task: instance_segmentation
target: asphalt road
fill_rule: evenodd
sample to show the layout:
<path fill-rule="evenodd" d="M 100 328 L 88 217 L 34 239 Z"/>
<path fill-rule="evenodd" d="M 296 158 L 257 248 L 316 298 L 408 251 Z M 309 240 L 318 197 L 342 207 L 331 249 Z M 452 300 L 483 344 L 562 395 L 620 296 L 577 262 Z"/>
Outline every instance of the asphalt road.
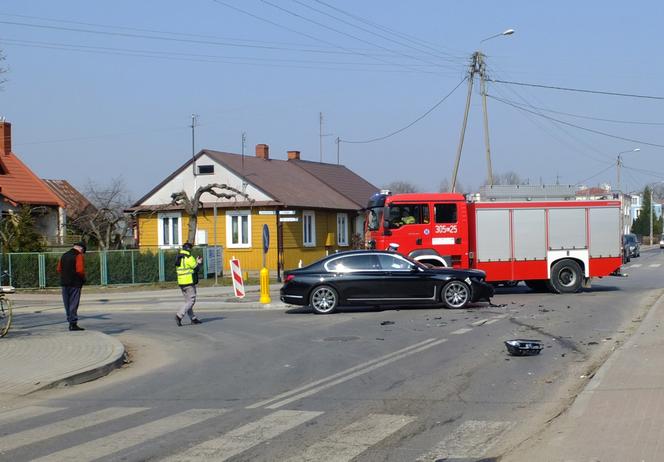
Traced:
<path fill-rule="evenodd" d="M 604 278 L 582 293 L 571 295 L 536 294 L 523 287 L 499 289 L 492 306 L 480 303 L 467 310 L 418 309 L 348 310 L 330 316 L 317 316 L 306 310 L 205 312 L 204 325 L 176 327 L 171 312 L 114 312 L 111 307 L 81 319 L 81 325 L 117 336 L 128 345 L 134 364 L 98 381 L 68 389 L 39 392 L 20 403 L 24 415 L 0 422 L 0 460 L 100 460 L 367 461 L 491 460 L 534 433 L 565 407 L 614 347 L 625 339 L 662 292 L 664 255 L 657 249 L 645 251 L 624 268 L 629 278 Z M 538 357 L 508 357 L 502 341 L 514 338 L 542 339 L 546 347 Z M 48 312 L 24 316 L 23 321 L 37 326 L 61 321 L 61 313 Z"/>

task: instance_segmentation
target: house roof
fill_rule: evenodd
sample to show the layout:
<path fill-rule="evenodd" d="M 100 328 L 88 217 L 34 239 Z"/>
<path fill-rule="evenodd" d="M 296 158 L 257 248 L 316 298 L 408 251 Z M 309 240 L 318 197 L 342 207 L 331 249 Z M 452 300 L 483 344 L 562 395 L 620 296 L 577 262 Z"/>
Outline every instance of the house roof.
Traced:
<path fill-rule="evenodd" d="M 196 155 L 196 159 L 206 155 L 233 173 L 274 199 L 273 204 L 288 207 L 304 207 L 349 210 L 356 210 L 365 207 L 369 197 L 379 189 L 344 166 L 296 160 L 262 159 L 258 157 L 211 150 L 203 150 Z M 144 209 L 141 204 L 184 170 L 191 165 L 192 160 L 189 160 L 133 205 L 132 210 Z"/>
<path fill-rule="evenodd" d="M 42 180 L 50 189 L 65 205 L 68 217 L 73 218 L 77 217 L 88 208 L 93 206 L 86 197 L 65 180 L 43 179 Z"/>
<path fill-rule="evenodd" d="M 64 207 L 64 202 L 13 153 L 2 153 L 0 156 L 0 191 L 6 199 L 16 204 L 43 205 L 51 205 Z"/>

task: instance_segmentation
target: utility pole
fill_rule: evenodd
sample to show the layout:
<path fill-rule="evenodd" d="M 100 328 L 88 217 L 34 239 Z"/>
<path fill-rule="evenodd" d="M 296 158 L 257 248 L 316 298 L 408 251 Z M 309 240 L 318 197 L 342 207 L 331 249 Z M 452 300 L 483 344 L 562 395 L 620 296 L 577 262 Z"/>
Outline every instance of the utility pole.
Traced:
<path fill-rule="evenodd" d="M 337 165 L 340 165 L 340 137 L 338 137 L 336 138 L 337 152 Z"/>
<path fill-rule="evenodd" d="M 323 113 L 319 111 L 319 143 L 320 159 L 320 163 L 324 162 L 323 161 Z"/>
<path fill-rule="evenodd" d="M 649 242 L 651 246 L 653 243 L 653 216 L 654 212 L 653 201 L 653 189 L 651 186 L 650 191 L 650 231 Z"/>
<path fill-rule="evenodd" d="M 195 128 L 197 125 L 198 119 L 198 115 L 193 113 L 192 112 L 191 119 L 191 129 L 192 151 L 192 169 L 194 177 L 196 177 L 195 153 Z"/>
<path fill-rule="evenodd" d="M 241 153 L 242 157 L 241 158 L 241 162 L 242 170 L 244 170 L 244 158 L 245 154 L 246 138 L 246 131 L 245 133 L 243 130 L 241 140 L 242 138 L 241 145 Z"/>
<path fill-rule="evenodd" d="M 477 72 L 479 73 L 480 81 L 480 91 L 482 98 L 484 133 L 485 147 L 486 151 L 487 173 L 487 177 L 489 186 L 493 186 L 493 179 L 490 146 L 489 135 L 488 116 L 486 96 L 486 69 L 484 60 L 485 56 L 481 52 L 477 52 Z"/>
<path fill-rule="evenodd" d="M 474 77 L 476 71 L 477 61 L 477 57 L 478 51 L 472 55 L 467 81 L 468 79 L 468 88 L 463 121 L 456 156 L 452 179 L 451 192 L 456 192 L 456 187 L 458 171 L 464 140 L 471 100 Z"/>

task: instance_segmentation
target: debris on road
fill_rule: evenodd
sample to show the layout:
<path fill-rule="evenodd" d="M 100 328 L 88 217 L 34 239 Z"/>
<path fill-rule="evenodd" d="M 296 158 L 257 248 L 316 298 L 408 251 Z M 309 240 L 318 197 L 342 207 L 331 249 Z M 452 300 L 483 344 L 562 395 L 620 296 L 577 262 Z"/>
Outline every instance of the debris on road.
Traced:
<path fill-rule="evenodd" d="M 520 339 L 512 339 L 504 342 L 506 347 L 508 351 L 511 355 L 516 356 L 538 355 L 543 348 L 542 342 L 538 340 Z"/>
<path fill-rule="evenodd" d="M 388 325 L 393 325 L 396 323 L 393 321 L 383 321 L 379 324 L 383 326 Z"/>

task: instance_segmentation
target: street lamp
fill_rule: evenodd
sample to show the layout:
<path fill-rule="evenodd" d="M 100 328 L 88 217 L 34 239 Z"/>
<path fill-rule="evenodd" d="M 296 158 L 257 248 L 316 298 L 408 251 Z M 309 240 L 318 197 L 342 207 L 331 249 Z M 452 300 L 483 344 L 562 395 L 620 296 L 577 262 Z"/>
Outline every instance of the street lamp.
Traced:
<path fill-rule="evenodd" d="M 493 180 L 490 151 L 490 147 L 488 127 L 488 117 L 486 99 L 486 70 L 484 58 L 484 54 L 478 49 L 473 55 L 467 79 L 468 81 L 468 90 L 464 115 L 452 178 L 452 184 L 451 191 L 455 193 L 456 189 L 457 177 L 461 154 L 463 146 L 469 111 L 473 85 L 475 74 L 479 75 L 480 79 L 480 92 L 482 96 L 482 100 L 484 123 L 484 136 L 486 152 L 488 183 L 491 187 L 493 184 Z M 480 44 L 495 37 L 512 35 L 516 31 L 513 29 L 508 29 L 504 31 L 481 40 Z"/>
<path fill-rule="evenodd" d="M 621 188 L 621 182 L 620 169 L 622 165 L 622 159 L 621 155 L 627 153 L 636 152 L 640 152 L 640 147 L 639 149 L 638 147 L 631 150 L 623 151 L 618 153 L 617 156 L 617 160 L 616 164 L 617 170 L 617 192 L 620 192 Z"/>

